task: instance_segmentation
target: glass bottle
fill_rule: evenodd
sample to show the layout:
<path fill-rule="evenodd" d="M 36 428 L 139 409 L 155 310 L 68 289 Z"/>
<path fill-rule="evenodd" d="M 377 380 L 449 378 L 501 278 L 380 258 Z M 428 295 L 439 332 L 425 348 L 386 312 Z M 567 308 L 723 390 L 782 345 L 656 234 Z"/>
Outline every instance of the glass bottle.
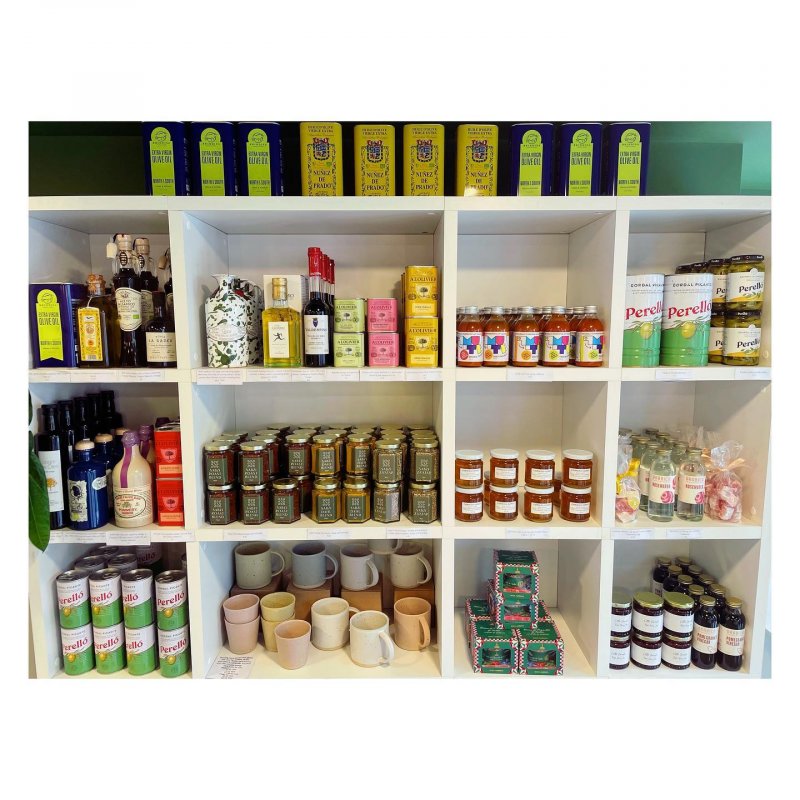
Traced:
<path fill-rule="evenodd" d="M 566 315 L 570 324 L 570 354 L 569 363 L 574 366 L 578 352 L 578 326 L 584 316 L 585 307 L 581 306 L 577 306 L 567 310 L 572 312 Z"/>
<path fill-rule="evenodd" d="M 139 451 L 139 435 L 134 431 L 126 431 L 122 437 L 124 456 L 115 466 L 112 473 L 115 524 L 120 527 L 135 528 L 154 523 L 151 467 Z"/>
<path fill-rule="evenodd" d="M 61 442 L 62 464 L 64 478 L 66 481 L 66 471 L 73 459 L 73 447 L 75 443 L 75 433 L 73 421 L 73 416 L 74 408 L 71 400 L 57 400 L 58 414 L 58 429 Z"/>
<path fill-rule="evenodd" d="M 312 247 L 308 249 L 309 271 L 309 299 L 303 310 L 304 346 L 305 357 L 304 362 L 306 367 L 328 367 L 334 364 L 330 345 L 332 330 L 330 309 L 324 299 L 322 286 L 323 270 L 323 255 L 319 248 Z"/>
<path fill-rule="evenodd" d="M 74 411 L 73 424 L 76 442 L 82 439 L 92 439 L 95 433 L 91 428 L 88 419 L 87 402 L 85 397 L 77 397 L 73 399 L 73 407 Z"/>
<path fill-rule="evenodd" d="M 66 504 L 66 483 L 64 479 L 64 474 L 66 470 L 62 468 L 63 458 L 60 437 L 57 429 L 56 416 L 57 407 L 51 403 L 41 406 L 42 426 L 40 431 L 34 438 L 35 451 L 42 465 L 45 475 L 50 515 L 50 530 L 61 528 L 66 524 L 67 516 L 65 512 Z"/>
<path fill-rule="evenodd" d="M 123 426 L 123 421 L 122 416 L 115 408 L 115 394 L 114 390 L 101 390 L 100 395 L 103 425 L 98 427 L 98 431 L 114 433 L 115 429 Z"/>
<path fill-rule="evenodd" d="M 671 459 L 671 448 L 659 448 L 650 469 L 647 512 L 650 519 L 656 521 L 671 521 L 674 517 L 676 481 L 676 471 Z"/>
<path fill-rule="evenodd" d="M 702 448 L 690 448 L 687 456 L 679 466 L 677 485 L 677 496 L 676 513 L 679 518 L 688 521 L 701 521 L 704 515 L 705 485 L 706 471 L 701 459 Z"/>
<path fill-rule="evenodd" d="M 570 326 L 565 315 L 565 308 L 561 306 L 554 306 L 550 317 L 545 324 L 543 341 L 541 348 L 543 352 L 543 365 L 550 367 L 563 367 L 569 364 Z"/>
<path fill-rule="evenodd" d="M 117 248 L 115 262 L 115 272 L 112 281 L 115 292 L 115 300 L 118 316 L 118 324 L 121 334 L 119 365 L 123 367 L 132 367 L 143 366 L 145 362 L 145 352 L 144 333 L 142 325 L 142 304 L 141 281 L 137 271 L 138 259 L 132 248 L 132 237 L 127 234 L 117 234 L 114 238 Z"/>
<path fill-rule="evenodd" d="M 605 347 L 605 335 L 604 326 L 597 316 L 597 306 L 587 305 L 582 317 L 576 323 L 574 318 L 572 326 L 576 331 L 576 338 L 575 365 L 583 367 L 603 366 Z"/>
<path fill-rule="evenodd" d="M 154 316 L 153 293 L 159 290 L 158 278 L 152 271 L 153 261 L 150 255 L 150 246 L 149 239 L 142 237 L 134 239 L 134 249 L 137 255 L 142 297 L 142 327 L 146 331 L 147 326 Z"/>
<path fill-rule="evenodd" d="M 90 368 L 101 368 L 110 366 L 111 362 L 109 348 L 108 326 L 109 320 L 109 310 L 113 303 L 110 297 L 106 295 L 104 277 L 98 274 L 90 274 L 87 279 L 87 299 L 85 305 L 77 310 L 77 323 L 79 343 L 79 367 Z"/>
<path fill-rule="evenodd" d="M 476 306 L 468 306 L 463 309 L 462 317 L 457 321 L 457 344 L 456 365 L 460 367 L 480 367 L 483 363 L 483 326 Z"/>
<path fill-rule="evenodd" d="M 264 367 L 294 368 L 302 366 L 301 357 L 301 324 L 299 312 L 288 306 L 287 291 L 287 279 L 283 277 L 272 278 L 272 306 L 266 308 L 262 313 L 262 324 L 264 347 Z"/>
<path fill-rule="evenodd" d="M 680 443 L 674 443 L 671 453 L 671 459 L 677 473 L 679 470 L 682 463 L 687 458 L 687 450 L 686 446 Z"/>
<path fill-rule="evenodd" d="M 742 668 L 745 633 L 745 618 L 742 612 L 742 600 L 735 597 L 729 597 L 726 601 L 725 609 L 719 620 L 719 633 L 718 648 L 716 656 L 716 663 L 724 669 L 730 671 L 738 671 Z"/>
<path fill-rule="evenodd" d="M 104 433 L 98 433 L 94 439 L 95 447 L 94 458 L 99 461 L 103 462 L 106 468 L 107 492 L 109 507 L 109 511 L 113 514 L 113 488 L 112 473 L 115 463 L 112 459 L 112 454 L 110 448 L 113 438 L 110 434 Z"/>
<path fill-rule="evenodd" d="M 87 404 L 87 418 L 92 438 L 99 433 L 108 431 L 101 427 L 100 419 L 101 415 L 101 396 L 99 392 L 93 393 L 89 392 L 84 396 Z"/>
<path fill-rule="evenodd" d="M 534 366 L 538 365 L 541 335 L 534 313 L 534 306 L 524 306 L 519 309 L 519 314 L 514 322 L 512 336 L 513 346 L 511 359 L 514 366 Z"/>
<path fill-rule="evenodd" d="M 484 326 L 483 343 L 483 366 L 496 367 L 507 367 L 509 359 L 509 330 L 507 321 L 503 314 L 504 310 L 502 306 L 491 307 L 491 315 Z"/>
<path fill-rule="evenodd" d="M 68 485 L 70 528 L 74 530 L 93 530 L 108 523 L 108 504 L 107 481 L 105 463 L 94 458 L 94 444 L 91 440 L 83 439 L 75 444 L 75 460 L 68 470 Z"/>
<path fill-rule="evenodd" d="M 704 595 L 699 599 L 695 613 L 693 629 L 691 660 L 696 667 L 703 669 L 711 669 L 715 666 L 718 647 L 719 621 L 716 612 L 714 598 Z"/>
<path fill-rule="evenodd" d="M 166 313 L 166 300 L 164 292 L 154 291 L 152 295 L 153 319 L 146 325 L 145 332 L 147 366 L 153 368 L 177 368 L 176 336 L 174 322 Z"/>
<path fill-rule="evenodd" d="M 170 248 L 167 248 L 163 256 L 161 256 L 158 262 L 158 269 L 167 271 L 168 277 L 164 285 L 164 289 L 166 304 L 167 315 L 174 321 L 174 304 L 173 283 L 171 269 L 171 257 Z"/>
<path fill-rule="evenodd" d="M 646 512 L 648 508 L 649 480 L 651 467 L 657 453 L 658 444 L 651 442 L 647 444 L 646 449 L 641 459 L 639 468 L 638 481 L 640 492 L 640 509 Z"/>

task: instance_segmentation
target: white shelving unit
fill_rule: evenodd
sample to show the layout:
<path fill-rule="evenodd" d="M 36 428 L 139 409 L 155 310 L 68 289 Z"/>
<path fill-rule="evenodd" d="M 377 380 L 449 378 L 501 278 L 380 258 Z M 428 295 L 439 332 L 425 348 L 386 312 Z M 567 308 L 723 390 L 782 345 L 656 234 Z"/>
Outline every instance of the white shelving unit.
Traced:
<path fill-rule="evenodd" d="M 461 677 L 471 674 L 463 629 L 463 598 L 484 592 L 493 548 L 535 549 L 541 565 L 541 591 L 566 641 L 566 676 L 628 678 L 759 677 L 761 670 L 770 565 L 769 454 L 771 404 L 770 304 L 771 200 L 763 197 L 525 198 L 251 198 L 59 197 L 30 199 L 30 281 L 84 280 L 90 268 L 108 274 L 104 243 L 120 230 L 151 237 L 153 253 L 171 245 L 178 352 L 177 370 L 30 370 L 29 379 L 34 406 L 106 387 L 117 389 L 118 408 L 130 423 L 181 414 L 186 528 L 143 531 L 144 539 L 186 542 L 193 678 L 203 678 L 226 643 L 220 607 L 233 582 L 233 550 L 237 541 L 263 538 L 288 555 L 295 541 L 319 538 L 334 552 L 344 541 L 402 537 L 421 540 L 434 562 L 436 589 L 435 645 L 424 654 L 402 654 L 393 667 L 369 670 L 355 666 L 344 653 L 313 653 L 306 669 L 286 673 L 260 648 L 250 677 Z M 324 526 L 305 519 L 293 526 L 210 526 L 203 521 L 202 444 L 221 431 L 309 420 L 327 423 L 433 424 L 442 445 L 441 521 L 425 528 L 408 523 Z M 305 273 L 307 246 L 318 245 L 336 259 L 339 296 L 386 296 L 393 293 L 407 264 L 434 264 L 440 268 L 442 364 L 435 370 L 206 370 L 203 301 L 215 285 L 211 274 L 229 272 L 261 283 L 264 272 Z M 767 296 L 763 313 L 762 364 L 755 368 L 622 369 L 621 360 L 625 275 L 672 271 L 677 264 L 740 252 L 761 252 L 767 257 Z M 660 555 L 692 555 L 743 601 L 747 619 L 745 664 L 741 673 L 629 669 L 618 673 L 607 668 L 611 588 L 647 586 L 653 558 Z M 678 424 L 702 425 L 744 442 L 749 466 L 742 525 L 730 525 L 706 519 L 696 524 L 658 524 L 643 517 L 627 527 L 614 522 L 614 496 L 617 428 Z M 596 454 L 591 522 L 581 525 L 554 518 L 550 524 L 455 521 L 453 467 L 455 449 L 505 447 L 517 449 L 583 447 Z M 523 303 L 597 304 L 607 327 L 607 366 L 593 369 L 457 369 L 454 353 L 456 306 L 474 303 L 516 305 Z M 112 526 L 84 535 L 59 530 L 45 553 L 30 549 L 30 603 L 37 676 L 63 676 L 53 578 L 96 542 L 116 541 L 123 533 Z"/>

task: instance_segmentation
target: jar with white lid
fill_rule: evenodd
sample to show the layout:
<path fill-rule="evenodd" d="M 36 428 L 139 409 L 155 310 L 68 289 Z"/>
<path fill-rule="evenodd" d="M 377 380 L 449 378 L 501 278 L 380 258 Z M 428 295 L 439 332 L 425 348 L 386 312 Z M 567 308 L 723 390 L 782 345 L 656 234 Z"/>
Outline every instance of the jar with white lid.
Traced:
<path fill-rule="evenodd" d="M 544 488 L 552 486 L 555 474 L 555 453 L 544 450 L 526 450 L 525 475 L 524 483 L 528 486 Z"/>
<path fill-rule="evenodd" d="M 592 486 L 593 470 L 593 453 L 587 450 L 577 449 L 567 449 L 562 452 L 562 482 L 576 488 L 585 488 Z"/>
<path fill-rule="evenodd" d="M 499 448 L 490 450 L 490 484 L 497 487 L 517 487 L 519 480 L 519 452 L 512 449 Z"/>
<path fill-rule="evenodd" d="M 455 454 L 455 483 L 456 487 L 474 489 L 482 486 L 483 478 L 483 452 L 478 450 L 457 450 Z"/>

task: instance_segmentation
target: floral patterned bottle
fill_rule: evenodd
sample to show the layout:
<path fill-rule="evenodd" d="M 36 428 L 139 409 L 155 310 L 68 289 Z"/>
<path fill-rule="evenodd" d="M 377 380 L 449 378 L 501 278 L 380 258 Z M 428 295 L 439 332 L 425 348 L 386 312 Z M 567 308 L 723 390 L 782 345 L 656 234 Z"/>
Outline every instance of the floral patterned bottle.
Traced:
<path fill-rule="evenodd" d="M 671 448 L 659 448 L 655 459 L 650 469 L 649 482 L 649 491 L 647 509 L 648 516 L 651 520 L 667 522 L 673 520 L 675 505 L 676 471 L 671 458 Z"/>
<path fill-rule="evenodd" d="M 706 470 L 700 458 L 702 448 L 690 448 L 687 456 L 680 465 L 678 476 L 678 487 L 676 511 L 678 517 L 687 521 L 702 521 L 704 512 Z"/>
<path fill-rule="evenodd" d="M 217 274 L 212 276 L 219 282 L 219 286 L 205 302 L 208 361 L 208 366 L 213 368 L 226 367 L 234 368 L 245 367 L 249 364 L 249 352 L 247 332 L 247 303 L 243 292 L 235 287 L 238 280 L 235 275 Z"/>

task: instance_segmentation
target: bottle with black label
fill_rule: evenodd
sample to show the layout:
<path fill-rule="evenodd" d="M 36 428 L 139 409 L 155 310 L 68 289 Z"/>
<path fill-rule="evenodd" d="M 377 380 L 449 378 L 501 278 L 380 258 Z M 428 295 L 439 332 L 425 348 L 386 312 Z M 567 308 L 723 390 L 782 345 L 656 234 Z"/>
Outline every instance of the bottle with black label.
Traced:
<path fill-rule="evenodd" d="M 324 299 L 322 291 L 323 255 L 320 248 L 312 247 L 308 249 L 309 269 L 309 299 L 303 310 L 304 345 L 305 357 L 304 363 L 306 367 L 324 367 L 333 366 L 333 357 L 330 346 L 331 317 L 329 308 Z"/>
<path fill-rule="evenodd" d="M 50 514 L 50 529 L 56 529 L 63 527 L 66 523 L 65 505 L 66 487 L 62 465 L 61 445 L 56 422 L 56 405 L 42 405 L 42 429 L 34 438 L 35 450 L 44 470 L 46 481 Z"/>
<path fill-rule="evenodd" d="M 145 352 L 144 333 L 142 323 L 142 304 L 141 281 L 137 270 L 138 256 L 133 252 L 131 235 L 118 233 L 114 238 L 116 253 L 114 261 L 115 271 L 112 281 L 115 292 L 115 296 L 121 340 L 119 364 L 123 367 L 145 366 Z"/>
<path fill-rule="evenodd" d="M 166 311 L 166 301 L 164 292 L 156 291 L 152 293 L 153 311 L 153 318 L 145 328 L 147 366 L 161 368 L 177 368 L 176 339 L 174 322 L 168 315 Z"/>

